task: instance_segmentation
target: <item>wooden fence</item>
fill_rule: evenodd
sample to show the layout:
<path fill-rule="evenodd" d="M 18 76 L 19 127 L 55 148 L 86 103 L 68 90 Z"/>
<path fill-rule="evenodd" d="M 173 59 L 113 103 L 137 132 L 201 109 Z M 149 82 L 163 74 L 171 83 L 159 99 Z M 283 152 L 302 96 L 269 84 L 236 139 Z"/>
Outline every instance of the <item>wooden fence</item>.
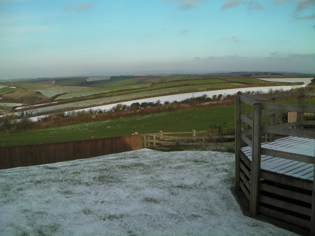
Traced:
<path fill-rule="evenodd" d="M 137 150 L 142 148 L 142 141 L 140 135 L 133 135 L 127 136 L 106 138 L 77 141 L 70 142 L 56 143 L 33 145 L 20 146 L 0 147 L 0 169 L 3 169 L 16 167 L 36 165 L 59 162 L 91 157 L 128 151 Z"/>
<path fill-rule="evenodd" d="M 315 113 L 315 106 L 305 105 L 305 96 L 315 97 L 315 92 L 287 92 L 274 94 L 245 96 L 237 96 L 235 99 L 235 122 L 236 126 L 235 133 L 235 189 L 242 191 L 249 202 L 249 211 L 251 215 L 263 214 L 305 228 L 309 229 L 311 234 L 315 236 L 315 185 L 314 176 L 315 170 L 313 153 L 307 156 L 298 143 L 294 149 L 285 149 L 284 141 L 270 148 L 276 140 L 276 135 L 280 135 L 283 137 L 293 137 L 302 138 L 309 141 L 308 150 L 314 145 L 315 137 L 315 121 L 304 120 L 304 113 Z M 290 161 L 290 167 L 296 171 L 302 171 L 296 167 L 302 163 L 302 166 L 310 166 L 314 171 L 312 172 L 308 170 L 308 173 L 313 175 L 313 181 L 300 177 L 296 172 L 293 176 L 289 171 L 283 172 L 288 167 L 283 164 L 276 170 L 276 162 L 270 163 L 276 159 L 279 163 L 288 160 Z M 275 119 L 276 115 L 290 112 L 297 112 L 296 121 L 289 123 L 277 124 Z M 276 98 L 297 97 L 298 104 L 286 104 L 276 103 Z M 264 168 L 267 168 L 267 159 L 271 159 L 268 169 L 262 169 L 262 160 L 264 164 Z M 269 121 L 267 125 L 262 125 L 262 121 L 266 117 Z M 263 141 L 270 143 L 269 147 L 262 145 Z M 260 137 L 266 136 L 265 141 Z M 293 141 L 289 146 L 293 147 Z M 247 146 L 249 151 L 245 152 Z M 282 172 L 278 171 L 281 167 Z M 266 100 L 270 102 L 262 102 Z"/>
<path fill-rule="evenodd" d="M 192 132 L 166 132 L 160 131 L 160 133 L 146 134 L 141 134 L 143 138 L 143 146 L 146 147 L 152 146 L 156 149 L 162 149 L 166 150 L 172 147 L 177 146 L 175 147 L 184 146 L 202 146 L 202 149 L 205 150 L 205 146 L 210 145 L 234 145 L 235 142 L 221 142 L 225 139 L 230 139 L 234 140 L 234 135 L 212 135 L 196 136 L 196 134 L 205 133 L 209 133 L 209 131 L 197 131 L 193 130 Z M 172 136 L 175 134 L 183 135 L 187 134 L 191 134 L 194 136 Z M 214 131 L 213 133 L 218 133 Z"/>

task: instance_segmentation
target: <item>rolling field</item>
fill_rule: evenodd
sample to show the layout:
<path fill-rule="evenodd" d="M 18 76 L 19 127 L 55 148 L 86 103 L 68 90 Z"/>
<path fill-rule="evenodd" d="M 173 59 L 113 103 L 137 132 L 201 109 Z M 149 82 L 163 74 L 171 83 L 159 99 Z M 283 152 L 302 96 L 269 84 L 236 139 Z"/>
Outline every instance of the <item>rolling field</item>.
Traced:
<path fill-rule="evenodd" d="M 91 123 L 87 123 L 50 128 L 39 130 L 28 131 L 20 133 L 10 134 L 0 136 L 0 146 L 5 146 L 22 145 L 43 143 L 71 141 L 89 139 L 93 136 L 96 138 L 130 135 L 135 132 L 142 133 L 151 133 L 158 132 L 161 130 L 168 132 L 192 131 L 194 129 L 198 131 L 210 129 L 210 124 L 215 124 L 219 125 L 226 121 L 227 125 L 227 128 L 234 128 L 234 108 L 233 104 L 228 106 L 208 108 L 202 108 L 187 110 L 180 110 L 166 113 L 115 119 Z"/>

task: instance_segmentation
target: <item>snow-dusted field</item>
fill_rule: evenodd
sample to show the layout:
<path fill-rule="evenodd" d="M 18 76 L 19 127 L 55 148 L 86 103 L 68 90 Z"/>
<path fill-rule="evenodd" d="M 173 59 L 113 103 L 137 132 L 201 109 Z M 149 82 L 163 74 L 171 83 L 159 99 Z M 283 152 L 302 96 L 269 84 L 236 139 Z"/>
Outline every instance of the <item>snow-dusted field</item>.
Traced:
<path fill-rule="evenodd" d="M 294 235 L 294 234 L 266 223 L 243 216 L 238 205 L 230 192 L 230 188 L 234 182 L 234 154 L 204 151 L 184 152 L 160 152 L 147 149 L 86 159 L 46 165 L 0 170 L 0 235 L 278 235 Z"/>

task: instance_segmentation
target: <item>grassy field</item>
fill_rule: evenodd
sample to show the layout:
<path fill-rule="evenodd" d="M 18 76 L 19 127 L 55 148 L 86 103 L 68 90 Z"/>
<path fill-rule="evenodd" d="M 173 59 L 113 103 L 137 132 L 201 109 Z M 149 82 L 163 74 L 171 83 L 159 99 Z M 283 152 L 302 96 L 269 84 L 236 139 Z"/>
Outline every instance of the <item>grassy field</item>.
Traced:
<path fill-rule="evenodd" d="M 43 143 L 71 141 L 89 139 L 93 136 L 97 138 L 130 135 L 135 132 L 142 133 L 153 133 L 162 130 L 166 132 L 187 131 L 197 130 L 197 131 L 210 129 L 210 125 L 215 123 L 219 125 L 226 121 L 228 129 L 234 127 L 234 105 L 229 106 L 206 108 L 202 108 L 187 110 L 182 110 L 143 116 L 138 116 L 127 118 L 123 118 L 98 122 L 64 126 L 55 128 L 50 128 L 0 136 L 0 146 L 22 145 Z"/>

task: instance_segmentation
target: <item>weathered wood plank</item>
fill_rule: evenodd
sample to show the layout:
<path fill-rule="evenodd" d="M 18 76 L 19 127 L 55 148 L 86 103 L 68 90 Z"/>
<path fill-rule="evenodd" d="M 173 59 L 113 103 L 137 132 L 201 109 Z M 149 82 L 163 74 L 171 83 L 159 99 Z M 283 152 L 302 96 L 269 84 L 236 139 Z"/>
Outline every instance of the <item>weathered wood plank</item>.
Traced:
<path fill-rule="evenodd" d="M 312 202 L 312 197 L 309 195 L 308 195 L 293 191 L 284 189 L 282 188 L 276 187 L 261 183 L 260 186 L 260 190 L 275 194 L 281 196 L 286 197 L 311 204 Z"/>
<path fill-rule="evenodd" d="M 311 209 L 291 203 L 273 198 L 262 195 L 260 195 L 259 200 L 260 202 L 273 206 L 287 210 L 300 214 L 308 216 L 311 216 Z"/>
<path fill-rule="evenodd" d="M 240 187 L 242 191 L 248 200 L 250 200 L 250 194 L 248 190 L 245 186 L 244 183 L 240 183 Z"/>
<path fill-rule="evenodd" d="M 262 132 L 265 133 L 269 133 L 282 135 L 291 136 L 301 137 L 308 138 L 314 138 L 315 134 L 315 132 L 314 131 L 295 129 L 288 129 L 280 127 L 274 126 L 263 126 L 262 128 Z"/>
<path fill-rule="evenodd" d="M 290 104 L 269 103 L 268 103 L 262 103 L 262 108 L 268 110 L 278 111 L 285 112 L 293 112 L 291 111 L 302 112 L 315 113 L 315 106 L 308 105 Z"/>
<path fill-rule="evenodd" d="M 252 142 L 253 141 L 249 139 L 245 134 L 241 133 L 241 138 L 248 146 L 252 147 L 253 146 Z"/>
<path fill-rule="evenodd" d="M 240 163 L 240 168 L 244 173 L 246 175 L 248 179 L 251 179 L 251 174 L 247 167 L 242 163 Z"/>
<path fill-rule="evenodd" d="M 269 126 L 274 126 L 275 124 L 275 114 L 270 114 L 269 117 Z M 269 139 L 270 141 L 274 141 L 274 136 L 276 135 L 272 134 L 269 134 Z M 270 98 L 270 102 L 273 103 L 275 102 L 275 98 Z M 262 115 L 264 115 L 263 113 Z"/>
<path fill-rule="evenodd" d="M 240 97 L 240 101 L 251 106 L 256 103 L 258 102 L 256 101 L 251 97 L 246 97 L 242 95 L 240 96 L 238 97 Z"/>
<path fill-rule="evenodd" d="M 241 114 L 241 120 L 250 126 L 253 127 L 253 120 L 249 118 L 243 114 Z"/>
<path fill-rule="evenodd" d="M 259 212 L 262 214 L 270 216 L 277 219 L 291 223 L 305 228 L 310 229 L 310 222 L 308 221 L 297 217 L 282 213 L 278 211 L 274 210 L 264 207 L 260 206 L 259 208 Z"/>
<path fill-rule="evenodd" d="M 303 162 L 308 163 L 314 164 L 314 157 L 292 153 L 285 152 L 274 150 L 267 149 L 265 148 L 261 148 L 261 154 L 267 155 L 270 156 L 278 157 L 290 160 L 299 161 Z"/>
<path fill-rule="evenodd" d="M 267 180 L 273 181 L 278 183 L 287 185 L 295 187 L 312 191 L 312 182 L 310 181 L 299 179 L 292 177 L 279 174 L 264 170 L 261 170 L 261 178 Z"/>
<path fill-rule="evenodd" d="M 240 177 L 243 183 L 246 187 L 249 193 L 250 193 L 251 185 L 248 181 L 245 175 L 243 175 L 245 174 L 241 172 L 240 175 Z"/>
<path fill-rule="evenodd" d="M 304 93 L 302 92 L 284 92 L 280 93 L 275 93 L 265 94 L 251 95 L 249 96 L 255 100 L 260 99 L 268 99 L 275 98 L 292 97 L 296 97 L 304 95 Z M 313 95 L 306 95 L 309 96 L 314 96 L 314 93 L 311 94 Z M 245 96 L 247 95 L 242 95 Z"/>
<path fill-rule="evenodd" d="M 312 204 L 311 221 L 311 227 L 310 232 L 311 230 L 311 235 L 315 235 L 315 166 L 314 164 L 313 175 L 313 181 L 312 198 Z M 314 158 L 315 156 L 315 150 L 314 152 Z"/>
<path fill-rule="evenodd" d="M 249 160 L 241 150 L 240 155 L 240 157 L 243 162 L 244 164 L 245 162 L 245 164 L 250 171 L 251 166 L 251 162 Z"/>
<path fill-rule="evenodd" d="M 235 189 L 238 190 L 240 189 L 240 157 L 241 139 L 241 109 L 240 98 L 241 97 L 237 96 L 235 98 Z"/>
<path fill-rule="evenodd" d="M 260 174 L 261 152 L 261 143 L 260 139 L 261 135 L 261 118 L 262 104 L 260 103 L 257 103 L 253 104 L 253 137 L 252 152 L 251 173 L 251 189 L 250 210 L 250 214 L 254 216 L 258 215 L 259 196 L 260 178 Z"/>

